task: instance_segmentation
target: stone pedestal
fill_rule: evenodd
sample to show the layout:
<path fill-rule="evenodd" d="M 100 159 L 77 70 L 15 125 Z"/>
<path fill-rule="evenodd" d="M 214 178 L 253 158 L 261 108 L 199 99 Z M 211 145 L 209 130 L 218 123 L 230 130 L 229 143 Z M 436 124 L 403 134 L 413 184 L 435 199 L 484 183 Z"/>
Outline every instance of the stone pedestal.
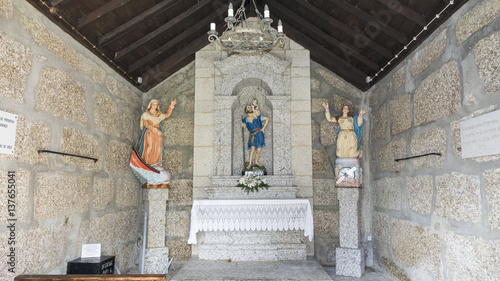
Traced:
<path fill-rule="evenodd" d="M 360 188 L 339 188 L 337 191 L 339 201 L 340 217 L 339 231 L 340 235 L 340 246 L 336 250 L 336 274 L 345 276 L 360 277 L 364 274 L 365 268 L 364 250 L 360 247 L 359 206 Z"/>
<path fill-rule="evenodd" d="M 146 246 L 144 262 L 144 273 L 149 274 L 161 274 L 168 263 L 168 258 L 169 250 L 166 246 L 165 236 L 166 238 L 166 207 L 169 189 L 143 189 L 143 200 L 145 209 L 148 215 L 147 224 L 147 235 L 142 239 L 146 239 Z"/>

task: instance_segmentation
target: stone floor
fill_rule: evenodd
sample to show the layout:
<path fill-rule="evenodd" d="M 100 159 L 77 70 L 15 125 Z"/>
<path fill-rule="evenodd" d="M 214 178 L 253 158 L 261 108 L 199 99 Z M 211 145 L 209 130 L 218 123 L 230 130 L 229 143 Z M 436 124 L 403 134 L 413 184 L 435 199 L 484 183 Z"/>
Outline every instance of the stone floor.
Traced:
<path fill-rule="evenodd" d="M 335 281 L 392 281 L 394 280 L 382 274 L 369 269 L 361 278 L 357 278 L 340 276 L 335 276 L 335 267 L 323 267 L 314 259 L 299 261 L 258 262 L 239 262 L 217 261 L 203 261 L 193 258 L 188 261 L 180 268 L 170 268 L 167 276 L 167 280 L 174 281 L 214 280 L 239 280 L 243 281 L 258 280 L 294 280 Z"/>

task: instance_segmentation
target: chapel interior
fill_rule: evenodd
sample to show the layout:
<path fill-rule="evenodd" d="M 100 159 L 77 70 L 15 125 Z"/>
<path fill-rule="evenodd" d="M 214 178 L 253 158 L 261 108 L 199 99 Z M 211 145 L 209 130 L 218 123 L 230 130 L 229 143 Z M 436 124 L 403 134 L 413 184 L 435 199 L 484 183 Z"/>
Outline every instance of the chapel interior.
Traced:
<path fill-rule="evenodd" d="M 15 131 L 0 131 L 16 139 L 12 153 L 6 152 L 0 137 L 0 206 L 4 226 L 0 230 L 0 279 L 9 281 L 20 275 L 66 275 L 69 262 L 82 257 L 82 245 L 100 244 L 100 255 L 114 257 L 114 274 L 162 274 L 169 280 L 500 280 L 500 111 L 500 0 L 269 0 L 239 1 L 213 0 L 0 0 L 0 130 L 8 127 L 4 116 L 15 116 Z M 141 140 L 141 117 L 154 99 L 164 114 L 171 106 L 172 114 L 161 123 L 162 168 L 168 172 L 169 186 L 145 184 L 133 169 L 131 156 Z M 341 128 L 325 118 L 325 109 L 333 116 L 340 116 L 346 104 L 355 116 L 364 110 L 358 171 L 363 183 L 358 187 L 337 187 L 337 152 Z M 227 30 L 229 9 L 245 7 L 245 24 L 258 27 L 263 13 L 280 40 L 265 52 L 228 52 L 219 40 Z M 258 154 L 269 188 L 247 193 L 237 186 L 248 161 L 251 132 L 244 127 L 245 107 L 257 99 L 260 115 L 270 118 L 265 130 L 265 145 Z M 235 217 L 255 228 L 238 230 L 239 222 L 221 226 L 202 222 L 211 209 L 214 215 Z"/>

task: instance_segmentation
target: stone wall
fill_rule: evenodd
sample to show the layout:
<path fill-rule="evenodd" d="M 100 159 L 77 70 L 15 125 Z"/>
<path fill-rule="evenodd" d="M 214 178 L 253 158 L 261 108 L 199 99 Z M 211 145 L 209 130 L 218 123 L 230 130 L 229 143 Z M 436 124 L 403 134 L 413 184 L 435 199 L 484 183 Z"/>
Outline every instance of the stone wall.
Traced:
<path fill-rule="evenodd" d="M 340 116 L 342 107 L 346 104 L 353 108 L 354 114 L 358 114 L 360 109 L 368 109 L 369 105 L 365 98 L 366 94 L 346 82 L 316 62 L 311 61 L 311 104 L 312 126 L 312 151 L 314 207 L 315 258 L 324 265 L 336 266 L 336 248 L 340 247 L 339 234 L 339 203 L 334 178 L 334 167 L 336 156 L 337 124 L 326 120 L 322 102 L 328 102 L 332 116 Z M 371 266 L 371 250 L 367 246 L 365 237 L 366 229 L 369 229 L 369 214 L 370 186 L 366 185 L 362 188 L 361 205 L 361 227 L 362 247 L 366 249 L 366 258 L 367 265 Z M 365 170 L 369 164 L 367 160 L 370 153 L 368 140 L 367 138 L 369 125 L 369 120 L 365 119 L 362 144 L 364 156 L 362 166 Z M 369 173 L 364 172 L 365 179 L 370 179 Z"/>
<path fill-rule="evenodd" d="M 181 264 L 191 257 L 191 245 L 187 244 L 190 222 L 190 212 L 193 200 L 193 153 L 194 131 L 194 97 L 195 71 L 194 62 L 183 68 L 149 91 L 143 99 L 143 112 L 146 108 L 151 98 L 159 101 L 161 109 L 164 113 L 174 98 L 178 101 L 171 116 L 162 123 L 164 144 L 164 150 L 165 168 L 172 173 L 172 186 L 169 190 L 167 204 L 165 237 L 167 245 L 147 245 L 154 247 L 168 246 L 169 250 L 169 257 L 174 259 L 174 266 Z"/>
<path fill-rule="evenodd" d="M 0 6 L 0 110 L 18 115 L 15 150 L 15 155 L 0 154 L 0 206 L 3 225 L 0 229 L 0 252 L 3 257 L 0 266 L 0 280 L 11 280 L 17 274 L 65 273 L 67 262 L 79 257 L 82 243 L 102 243 L 102 255 L 115 255 L 118 267 L 123 273 L 137 266 L 139 253 L 137 243 L 141 218 L 138 211 L 140 207 L 140 185 L 128 166 L 132 146 L 138 141 L 140 107 L 142 103 L 141 93 L 94 55 L 62 31 L 25 1 L 15 0 L 2 0 Z M 15 172 L 16 184 L 16 216 L 15 229 L 7 229 L 7 184 L 9 171 Z M 39 148 L 98 158 L 97 163 L 91 160 L 38 152 Z M 11 252 L 13 246 L 16 258 L 15 273 L 9 272 L 5 256 Z M 8 237 L 15 237 L 15 244 L 8 244 Z"/>
<path fill-rule="evenodd" d="M 500 188 L 500 155 L 463 159 L 460 150 L 460 122 L 467 119 L 500 109 L 500 17 L 500 6 L 496 0 L 474 1 L 467 3 L 392 72 L 370 90 L 372 126 L 370 132 L 371 163 L 373 210 L 371 217 L 371 233 L 374 237 L 373 248 L 376 267 L 398 280 L 496 280 L 500 274 L 497 264 L 500 247 Z M 397 162 L 393 159 L 439 151 L 443 156 L 430 156 Z"/>

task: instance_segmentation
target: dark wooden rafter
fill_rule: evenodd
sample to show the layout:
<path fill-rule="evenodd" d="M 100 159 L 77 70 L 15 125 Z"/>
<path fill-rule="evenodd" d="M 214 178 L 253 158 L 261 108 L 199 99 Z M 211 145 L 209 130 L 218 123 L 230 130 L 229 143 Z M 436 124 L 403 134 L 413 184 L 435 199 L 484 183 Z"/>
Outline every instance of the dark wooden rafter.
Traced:
<path fill-rule="evenodd" d="M 116 39 L 122 36 L 131 30 L 134 29 L 146 21 L 150 19 L 163 12 L 179 1 L 175 0 L 164 0 L 151 8 L 143 12 L 132 19 L 105 34 L 98 39 L 98 46 L 102 47 L 112 42 Z"/>
<path fill-rule="evenodd" d="M 324 66 L 336 72 L 339 76 L 353 84 L 359 88 L 366 88 L 368 84 L 357 83 L 355 82 L 365 81 L 367 74 L 356 68 L 332 52 L 316 42 L 311 40 L 300 31 L 286 24 L 284 26 L 284 30 L 288 37 L 293 40 L 301 42 L 302 46 L 308 49 L 314 49 L 315 53 L 310 56 Z"/>
<path fill-rule="evenodd" d="M 132 72 L 147 64 L 148 62 L 152 61 L 162 53 L 171 48 L 179 44 L 189 38 L 195 33 L 201 29 L 206 28 L 207 32 L 209 29 L 209 23 L 213 22 L 213 21 L 218 19 L 218 14 L 227 10 L 229 4 L 225 4 L 216 11 L 216 13 L 212 14 L 212 17 L 207 17 L 200 21 L 190 28 L 156 49 L 137 61 L 131 64 L 128 70 L 130 72 Z M 206 35 L 207 44 L 208 42 L 208 35 Z M 224 24 L 225 26 L 225 22 L 220 24 Z"/>
<path fill-rule="evenodd" d="M 399 1 L 393 0 L 376 0 L 381 3 L 391 10 L 398 14 L 400 14 L 409 20 L 421 26 L 422 27 L 426 25 L 427 23 L 425 19 L 425 17 L 409 7 L 403 4 Z"/>
<path fill-rule="evenodd" d="M 208 44 L 207 33 L 210 21 L 217 23 L 217 31 L 222 32 L 225 28 L 224 18 L 227 14 L 228 0 L 141 0 L 138 5 L 129 0 L 26 0 L 112 68 L 142 91 L 147 91 L 194 60 L 196 52 Z M 256 0 L 260 10 L 266 2 L 271 9 L 275 28 L 278 18 L 282 19 L 287 37 L 308 49 L 312 59 L 361 90 L 367 90 L 385 76 L 414 50 L 442 23 L 469 0 L 457 0 L 434 21 L 432 26 L 426 26 L 447 4 L 448 0 L 312 0 Z M 247 0 L 246 13 L 249 17 L 254 16 L 254 6 Z M 236 11 L 243 0 L 231 0 Z M 366 77 L 376 74 L 371 83 L 366 83 Z M 404 45 L 408 48 L 396 58 L 393 56 L 402 50 Z M 142 77 L 143 84 L 134 83 L 137 77 Z M 409 44 L 418 33 L 418 41 Z M 428 31 L 420 34 L 424 26 Z M 384 71 L 379 71 L 380 67 L 384 67 Z M 159 18 L 166 13 L 170 15 Z"/>
<path fill-rule="evenodd" d="M 323 40 L 331 45 L 335 46 L 343 52 L 346 59 L 349 60 L 353 57 L 374 71 L 378 71 L 379 65 L 359 53 L 359 51 L 341 42 L 327 34 L 320 29 L 309 22 L 303 20 L 297 15 L 295 13 L 284 6 L 272 0 L 267 2 L 273 8 L 273 14 L 278 15 L 281 19 L 285 21 L 289 24 L 295 26 L 301 26 L 309 34 L 313 34 L 314 36 Z M 313 40 L 313 38 L 309 38 L 306 40 Z M 288 33 L 286 29 L 285 31 L 286 35 Z"/>
<path fill-rule="evenodd" d="M 55 7 L 56 6 L 64 3 L 69 1 L 71 0 L 53 0 L 50 2 L 50 6 L 53 7 Z"/>
<path fill-rule="evenodd" d="M 343 9 L 347 12 L 364 21 L 368 24 L 369 23 L 373 23 L 379 25 L 380 31 L 403 44 L 407 45 L 408 41 L 407 36 L 391 27 L 385 23 L 359 8 L 355 6 L 344 0 L 329 0 L 339 7 Z"/>
<path fill-rule="evenodd" d="M 208 44 L 208 37 L 202 36 L 190 42 L 185 46 L 178 52 L 167 58 L 156 65 L 150 68 L 144 73 L 142 74 L 143 82 L 141 86 L 140 86 L 142 90 L 148 90 L 160 82 L 164 79 L 173 74 L 188 63 L 193 61 L 195 56 L 196 52 Z"/>
<path fill-rule="evenodd" d="M 212 1 L 210 0 L 203 0 L 198 3 L 165 24 L 161 26 L 152 32 L 146 35 L 140 39 L 136 41 L 130 45 L 116 52 L 115 57 L 116 61 L 121 59 L 135 50 L 164 33 L 169 29 L 177 25 L 184 20 L 188 18 L 198 11 L 202 9 Z"/>
<path fill-rule="evenodd" d="M 113 1 L 108 2 L 104 5 L 91 12 L 78 20 L 77 28 L 78 30 L 90 23 L 96 20 L 102 16 L 126 4 L 132 0 L 111 0 Z"/>
<path fill-rule="evenodd" d="M 366 41 L 366 47 L 369 48 L 383 56 L 389 59 L 393 58 L 393 54 L 387 49 L 369 38 L 365 35 L 343 23 L 328 14 L 319 8 L 315 6 L 308 2 L 298 0 L 300 1 L 295 2 L 300 5 L 304 8 L 308 10 L 322 20 L 327 22 L 334 27 L 345 34 L 352 37 L 356 40 L 356 38 L 363 38 L 363 42 Z M 275 2 L 274 0 L 271 1 Z"/>

